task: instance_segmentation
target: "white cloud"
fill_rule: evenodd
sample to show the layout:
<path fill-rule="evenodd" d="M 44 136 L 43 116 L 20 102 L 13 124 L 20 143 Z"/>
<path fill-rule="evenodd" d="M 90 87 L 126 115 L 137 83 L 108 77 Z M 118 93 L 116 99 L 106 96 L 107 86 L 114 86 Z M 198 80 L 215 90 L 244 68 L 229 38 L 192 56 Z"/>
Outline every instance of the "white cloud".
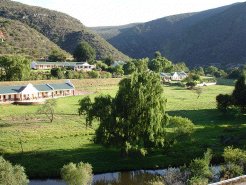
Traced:
<path fill-rule="evenodd" d="M 70 15 L 78 19 L 87 26 L 117 25 L 125 24 L 135 22 L 143 22 L 159 18 L 170 15 L 181 13 L 199 11 L 217 7 L 230 4 L 237 2 L 244 2 L 241 0 L 236 1 L 234 0 L 205 0 L 207 1 L 199 0 L 136 0 L 17 0 L 17 1 L 32 5 L 41 6 L 47 8 L 56 10 L 61 11 Z"/>

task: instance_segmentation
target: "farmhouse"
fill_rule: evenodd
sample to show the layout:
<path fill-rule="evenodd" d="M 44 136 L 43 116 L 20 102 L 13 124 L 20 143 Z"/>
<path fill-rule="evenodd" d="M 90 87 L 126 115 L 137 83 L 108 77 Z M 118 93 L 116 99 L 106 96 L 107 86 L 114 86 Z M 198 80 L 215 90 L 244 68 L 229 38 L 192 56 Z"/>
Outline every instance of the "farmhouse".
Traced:
<path fill-rule="evenodd" d="M 50 84 L 46 84 L 32 85 L 30 82 L 28 85 L 16 86 L 0 86 L 0 103 L 6 103 L 31 102 L 35 102 L 49 98 L 61 97 L 74 95 L 75 91 L 75 87 L 74 86 L 70 81 L 66 81 L 65 83 Z"/>
<path fill-rule="evenodd" d="M 166 81 L 180 81 L 184 79 L 188 76 L 185 72 L 181 71 L 183 72 L 166 73 L 162 73 L 160 74 L 163 80 Z"/>
<path fill-rule="evenodd" d="M 47 62 L 33 61 L 31 64 L 31 69 L 42 70 L 50 69 L 55 68 L 69 68 L 73 70 L 80 71 L 90 71 L 96 68 L 96 66 L 95 65 L 91 65 L 86 62 Z"/>

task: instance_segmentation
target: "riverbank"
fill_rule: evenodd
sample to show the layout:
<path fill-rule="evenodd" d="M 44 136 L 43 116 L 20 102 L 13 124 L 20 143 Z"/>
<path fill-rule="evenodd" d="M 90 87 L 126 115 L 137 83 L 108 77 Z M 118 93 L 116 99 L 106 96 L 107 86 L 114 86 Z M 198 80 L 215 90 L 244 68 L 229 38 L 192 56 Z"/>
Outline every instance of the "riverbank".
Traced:
<path fill-rule="evenodd" d="M 92 185 L 99 185 L 118 184 L 122 184 L 127 185 L 125 184 L 137 185 L 141 184 L 143 185 L 154 179 L 159 176 L 161 176 L 164 174 L 164 170 L 139 170 L 139 171 L 119 172 L 107 173 L 95 175 L 93 175 L 93 180 Z M 29 185 L 66 185 L 64 181 L 59 179 L 49 179 L 45 180 L 31 180 Z"/>

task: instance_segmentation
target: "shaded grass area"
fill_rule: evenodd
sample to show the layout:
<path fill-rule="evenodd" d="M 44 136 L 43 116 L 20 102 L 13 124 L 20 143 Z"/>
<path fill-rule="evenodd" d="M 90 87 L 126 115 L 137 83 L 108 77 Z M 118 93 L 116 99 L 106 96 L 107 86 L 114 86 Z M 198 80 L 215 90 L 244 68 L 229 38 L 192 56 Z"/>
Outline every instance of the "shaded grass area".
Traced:
<path fill-rule="evenodd" d="M 195 131 L 190 138 L 182 138 L 170 148 L 162 150 L 153 150 L 144 158 L 121 158 L 119 150 L 112 148 L 106 148 L 93 143 L 94 131 L 99 123 L 95 122 L 92 128 L 85 128 L 85 120 L 77 115 L 78 104 L 78 100 L 85 96 L 69 97 L 58 99 L 58 104 L 56 111 L 55 122 L 49 123 L 45 117 L 35 114 L 39 106 L 24 106 L 8 105 L 0 106 L 0 152 L 8 159 L 12 162 L 24 165 L 30 178 L 52 178 L 59 177 L 59 171 L 62 166 L 69 162 L 78 162 L 82 161 L 92 163 L 94 173 L 123 170 L 144 169 L 165 168 L 169 166 L 177 166 L 189 163 L 193 158 L 201 156 L 207 148 L 212 148 L 215 154 L 213 161 L 215 164 L 221 162 L 221 154 L 225 146 L 232 145 L 243 148 L 246 142 L 245 131 L 246 133 L 246 116 L 237 117 L 221 115 L 216 109 L 215 96 L 221 93 L 230 93 L 234 87 L 226 86 L 211 86 L 209 87 L 204 87 L 202 95 L 198 99 L 195 92 L 178 87 L 164 87 L 167 100 L 167 112 L 171 115 L 178 115 L 186 117 L 192 120 L 195 125 Z M 110 94 L 114 96 L 118 88 L 115 84 L 86 86 L 80 83 L 80 89 L 87 88 L 96 93 L 90 95 L 91 99 L 100 94 Z"/>

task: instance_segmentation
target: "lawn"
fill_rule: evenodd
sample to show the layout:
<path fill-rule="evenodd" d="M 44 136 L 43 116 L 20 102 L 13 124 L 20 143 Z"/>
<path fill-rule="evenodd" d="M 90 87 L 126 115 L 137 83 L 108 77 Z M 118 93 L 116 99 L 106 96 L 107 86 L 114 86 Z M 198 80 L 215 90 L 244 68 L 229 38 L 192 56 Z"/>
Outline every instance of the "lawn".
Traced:
<path fill-rule="evenodd" d="M 195 125 L 195 131 L 191 137 L 179 142 L 172 147 L 164 150 L 154 150 L 144 158 L 121 158 L 119 150 L 112 148 L 105 148 L 99 145 L 93 144 L 94 131 L 98 123 L 94 123 L 93 127 L 85 129 L 85 120 L 77 114 L 78 102 L 83 96 L 76 96 L 57 99 L 57 105 L 55 119 L 53 123 L 49 123 L 45 117 L 40 115 L 35 115 L 39 105 L 29 106 L 0 105 L 0 152 L 8 159 L 14 163 L 19 163 L 25 167 L 30 178 L 44 178 L 59 177 L 59 169 L 65 164 L 71 161 L 76 162 L 82 161 L 91 163 L 95 173 L 123 170 L 149 168 L 162 168 L 170 166 L 177 166 L 189 163 L 191 159 L 202 155 L 207 148 L 212 148 L 215 154 L 213 161 L 217 163 L 221 162 L 221 154 L 225 146 L 230 145 L 234 145 L 238 147 L 243 147 L 246 142 L 245 132 L 246 130 L 246 118 L 243 117 L 223 116 L 216 110 L 216 104 L 215 97 L 221 93 L 229 93 L 233 90 L 233 86 L 225 86 L 220 85 L 216 86 L 203 87 L 203 92 L 198 99 L 196 92 L 180 87 L 170 87 L 164 86 L 164 94 L 167 99 L 167 112 L 171 115 L 179 115 L 187 117 L 193 121 Z M 73 82 L 77 89 L 83 90 L 89 92 L 94 92 L 89 96 L 94 97 L 101 94 L 109 94 L 113 96 L 117 93 L 119 79 L 112 79 L 90 80 L 74 80 Z"/>

